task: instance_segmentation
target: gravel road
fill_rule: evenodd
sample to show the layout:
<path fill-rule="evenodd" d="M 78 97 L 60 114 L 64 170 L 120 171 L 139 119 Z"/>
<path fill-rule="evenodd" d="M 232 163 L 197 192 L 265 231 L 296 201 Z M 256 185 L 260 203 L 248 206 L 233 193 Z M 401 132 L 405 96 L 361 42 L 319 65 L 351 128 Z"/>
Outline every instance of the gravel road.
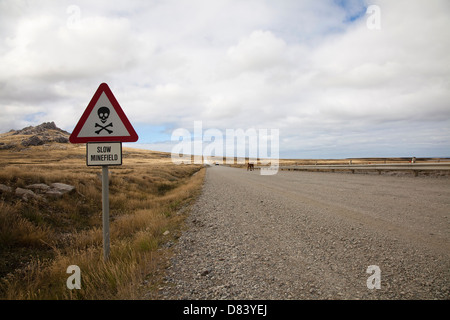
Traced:
<path fill-rule="evenodd" d="M 266 300 L 285 299 L 450 299 L 450 178 L 339 173 L 293 172 L 283 171 L 271 176 L 261 176 L 258 171 L 249 171 L 221 166 L 207 168 L 203 191 L 187 220 L 187 227 L 175 247 L 175 254 L 168 269 L 165 284 L 160 290 L 160 299 L 262 299 Z M 366 271 L 370 265 L 379 267 L 380 289 L 374 288 L 376 273 Z"/>

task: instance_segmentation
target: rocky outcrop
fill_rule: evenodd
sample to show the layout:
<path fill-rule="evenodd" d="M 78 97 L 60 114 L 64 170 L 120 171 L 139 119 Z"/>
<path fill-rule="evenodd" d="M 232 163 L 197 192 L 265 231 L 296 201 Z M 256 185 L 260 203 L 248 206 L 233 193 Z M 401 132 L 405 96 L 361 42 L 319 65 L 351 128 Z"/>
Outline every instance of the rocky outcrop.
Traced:
<path fill-rule="evenodd" d="M 57 127 L 55 123 L 53 121 L 51 122 L 45 122 L 37 126 L 29 126 L 24 128 L 20 130 L 14 131 L 13 135 L 33 135 L 42 134 L 47 132 L 50 130 L 54 130 L 59 132 L 65 135 L 69 135 L 69 133 Z"/>
<path fill-rule="evenodd" d="M 14 143 L 6 143 L 0 142 L 0 150 L 7 150 L 12 149 L 16 146 L 15 145 Z"/>
<path fill-rule="evenodd" d="M 24 128 L 20 130 L 12 130 L 8 132 L 8 135 L 13 136 L 24 136 L 21 141 L 14 140 L 14 142 L 8 142 L 6 136 L 3 137 L 4 142 L 0 142 L 0 150 L 12 149 L 19 145 L 23 147 L 27 147 L 38 146 L 54 142 L 59 143 L 69 143 L 69 138 L 70 134 L 66 131 L 58 128 L 54 122 L 45 122 L 37 126 L 29 126 Z"/>
<path fill-rule="evenodd" d="M 64 136 L 58 136 L 54 138 L 54 141 L 60 143 L 67 143 L 69 142 L 69 138 Z"/>
<path fill-rule="evenodd" d="M 26 147 L 30 146 L 34 146 L 43 145 L 44 143 L 44 141 L 36 135 L 24 140 L 23 140 L 21 144 Z"/>

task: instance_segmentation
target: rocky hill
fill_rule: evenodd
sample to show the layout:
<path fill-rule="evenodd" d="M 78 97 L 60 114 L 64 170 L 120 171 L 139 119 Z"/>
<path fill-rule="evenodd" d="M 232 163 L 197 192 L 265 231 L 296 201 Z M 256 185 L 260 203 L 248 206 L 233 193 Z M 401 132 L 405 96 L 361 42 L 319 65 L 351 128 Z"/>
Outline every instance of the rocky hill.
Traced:
<path fill-rule="evenodd" d="M 37 126 L 29 126 L 19 130 L 11 130 L 6 133 L 0 134 L 0 150 L 11 149 L 25 147 L 37 146 L 56 142 L 57 143 L 68 143 L 69 139 L 70 133 L 57 127 L 54 122 L 45 122 Z"/>

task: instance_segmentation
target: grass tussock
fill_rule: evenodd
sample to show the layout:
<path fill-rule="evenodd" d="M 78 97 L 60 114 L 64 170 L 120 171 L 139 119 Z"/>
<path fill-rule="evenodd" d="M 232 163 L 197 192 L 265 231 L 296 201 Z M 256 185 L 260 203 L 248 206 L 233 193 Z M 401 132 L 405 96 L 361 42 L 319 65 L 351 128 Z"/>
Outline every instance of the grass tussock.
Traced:
<path fill-rule="evenodd" d="M 103 253 L 101 187 L 101 169 L 97 167 L 87 167 L 84 162 L 85 148 L 77 146 L 69 146 L 65 149 L 59 149 L 49 152 L 43 147 L 36 147 L 19 152 L 0 151 L 0 183 L 11 187 L 12 192 L 0 192 L 0 299 L 133 299 L 150 298 L 156 295 L 155 288 L 160 278 L 162 265 L 171 252 L 165 244 L 175 241 L 179 235 L 185 215 L 180 209 L 188 207 L 200 192 L 204 176 L 204 169 L 198 165 L 174 165 L 166 155 L 124 148 L 123 166 L 110 167 L 110 238 L 111 244 L 110 259 L 104 262 Z M 14 194 L 16 187 L 24 188 L 30 184 L 43 183 L 48 184 L 60 182 L 75 186 L 75 192 L 54 198 L 44 196 L 26 201 Z M 68 290 L 66 283 L 68 278 L 67 267 L 77 265 L 81 272 L 81 289 Z"/>

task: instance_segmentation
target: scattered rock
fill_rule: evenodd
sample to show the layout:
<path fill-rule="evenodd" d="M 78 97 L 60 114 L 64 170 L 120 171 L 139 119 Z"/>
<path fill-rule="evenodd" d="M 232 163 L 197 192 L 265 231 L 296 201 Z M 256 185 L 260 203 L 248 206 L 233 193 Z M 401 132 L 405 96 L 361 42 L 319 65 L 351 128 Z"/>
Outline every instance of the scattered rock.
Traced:
<path fill-rule="evenodd" d="M 52 183 L 50 186 L 51 188 L 64 194 L 64 193 L 68 193 L 74 191 L 75 189 L 75 187 L 67 184 L 61 183 Z"/>
<path fill-rule="evenodd" d="M 34 192 L 30 190 L 18 187 L 17 189 L 16 187 L 15 194 L 19 196 L 28 195 L 34 195 Z"/>
<path fill-rule="evenodd" d="M 25 188 L 17 187 L 15 190 L 15 195 L 20 196 L 23 200 L 27 201 L 31 199 L 44 199 L 42 195 L 54 197 L 59 197 L 66 193 L 70 193 L 75 190 L 75 187 L 67 184 L 61 183 L 52 183 L 50 186 L 46 184 L 41 183 L 27 185 Z M 0 184 L 0 193 L 12 192 L 12 188 L 4 184 Z"/>
<path fill-rule="evenodd" d="M 63 193 L 62 192 L 55 189 L 51 189 L 47 191 L 46 190 L 45 195 L 55 197 L 59 197 L 63 195 Z"/>
<path fill-rule="evenodd" d="M 37 183 L 39 184 L 34 184 L 28 185 L 27 184 L 26 189 L 31 189 L 40 192 L 44 192 L 50 189 L 50 188 L 47 184 L 41 183 Z"/>
<path fill-rule="evenodd" d="M 0 184 L 0 192 L 10 192 L 12 191 L 11 187 L 7 186 L 3 184 Z"/>
<path fill-rule="evenodd" d="M 32 191 L 27 189 L 24 189 L 19 187 L 15 189 L 15 194 L 20 197 L 24 200 L 27 201 L 31 199 L 37 199 L 41 197 Z"/>
<path fill-rule="evenodd" d="M 201 276 L 205 276 L 209 274 L 211 271 L 211 269 L 207 268 L 209 269 L 204 269 L 200 274 Z"/>

